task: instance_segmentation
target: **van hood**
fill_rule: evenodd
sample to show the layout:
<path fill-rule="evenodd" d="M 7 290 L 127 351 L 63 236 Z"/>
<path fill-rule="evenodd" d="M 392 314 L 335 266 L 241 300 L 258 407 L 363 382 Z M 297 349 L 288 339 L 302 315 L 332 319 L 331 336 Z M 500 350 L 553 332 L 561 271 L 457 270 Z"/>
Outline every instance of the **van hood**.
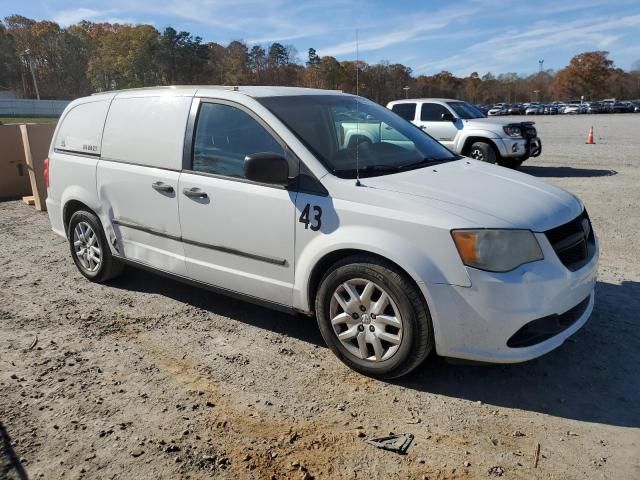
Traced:
<path fill-rule="evenodd" d="M 415 197 L 416 202 L 453 213 L 465 224 L 451 226 L 451 228 L 481 227 L 486 228 L 519 228 L 542 232 L 567 222 L 578 216 L 584 208 L 580 201 L 573 194 L 526 174 L 501 167 L 466 158 L 461 160 L 391 175 L 366 178 L 361 181 L 368 187 Z"/>

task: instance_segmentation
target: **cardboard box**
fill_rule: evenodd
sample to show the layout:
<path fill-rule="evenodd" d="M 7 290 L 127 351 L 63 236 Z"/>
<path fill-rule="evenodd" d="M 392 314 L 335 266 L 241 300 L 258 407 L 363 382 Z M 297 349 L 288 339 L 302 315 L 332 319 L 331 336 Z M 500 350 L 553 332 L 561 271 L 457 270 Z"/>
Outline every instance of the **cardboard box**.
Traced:
<path fill-rule="evenodd" d="M 24 158 L 28 169 L 32 194 L 33 194 L 36 209 L 41 211 L 46 210 L 46 201 L 47 193 L 44 175 L 44 160 L 47 158 L 50 144 L 56 126 L 51 124 L 25 124 L 20 125 L 22 140 L 24 147 Z"/>
<path fill-rule="evenodd" d="M 13 125 L 0 125 L 0 200 L 13 199 L 17 199 L 27 195 L 31 195 L 31 185 L 27 166 L 25 162 L 24 149 L 20 125 L 17 124 Z"/>

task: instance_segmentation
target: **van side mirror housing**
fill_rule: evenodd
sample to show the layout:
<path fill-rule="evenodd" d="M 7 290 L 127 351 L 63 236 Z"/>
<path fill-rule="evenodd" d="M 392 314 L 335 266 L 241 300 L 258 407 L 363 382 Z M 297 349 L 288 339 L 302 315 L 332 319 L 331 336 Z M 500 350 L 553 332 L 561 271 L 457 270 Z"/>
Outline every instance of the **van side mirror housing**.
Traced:
<path fill-rule="evenodd" d="M 442 121 L 446 121 L 455 122 L 456 121 L 456 117 L 455 117 L 449 112 L 445 113 L 442 113 L 441 115 L 441 119 Z"/>
<path fill-rule="evenodd" d="M 244 160 L 244 172 L 247 179 L 261 183 L 280 185 L 287 185 L 289 182 L 289 166 L 287 160 L 279 154 L 271 152 L 260 152 L 252 154 L 246 156 Z"/>

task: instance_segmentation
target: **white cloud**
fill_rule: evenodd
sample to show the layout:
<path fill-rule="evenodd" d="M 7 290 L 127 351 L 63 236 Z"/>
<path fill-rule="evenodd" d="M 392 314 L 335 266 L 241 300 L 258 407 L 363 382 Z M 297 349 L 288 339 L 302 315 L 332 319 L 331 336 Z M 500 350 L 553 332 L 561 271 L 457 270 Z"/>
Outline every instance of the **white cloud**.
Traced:
<path fill-rule="evenodd" d="M 596 21 L 592 19 L 583 19 L 567 22 L 548 23 L 535 25 L 528 29 L 519 30 L 513 29 L 491 37 L 487 40 L 471 45 L 455 55 L 424 63 L 415 67 L 415 71 L 419 73 L 444 69 L 452 69 L 467 74 L 474 70 L 485 72 L 490 70 L 486 67 L 478 68 L 482 65 L 490 65 L 502 71 L 510 70 L 510 66 L 521 62 L 523 58 L 537 57 L 548 51 L 580 46 L 587 48 L 596 48 L 605 49 L 614 45 L 618 38 L 617 33 L 627 28 L 631 29 L 640 27 L 640 14 L 626 17 Z"/>
<path fill-rule="evenodd" d="M 111 10 L 99 10 L 81 7 L 80 8 L 65 10 L 61 11 L 54 16 L 52 20 L 64 27 L 77 23 L 83 20 L 97 22 L 120 23 L 138 23 L 134 19 L 121 17 L 117 16 L 117 11 Z"/>
<path fill-rule="evenodd" d="M 386 58 L 393 62 L 402 61 L 412 67 L 415 73 L 431 73 L 445 69 L 457 74 L 492 71 L 512 71 L 517 68 L 532 72 L 537 66 L 537 58 L 547 56 L 549 67 L 555 61 L 558 66 L 583 49 L 607 49 L 615 59 L 618 52 L 625 52 L 624 61 L 631 62 L 635 50 L 628 50 L 637 41 L 629 41 L 640 26 L 638 0 L 582 0 L 578 2 L 559 2 L 555 0 L 538 0 L 531 2 L 500 0 L 462 0 L 437 9 L 428 2 L 411 6 L 402 2 L 369 2 L 365 0 L 324 0 L 320 2 L 293 0 L 114 0 L 88 0 L 78 3 L 82 7 L 51 10 L 55 4 L 69 6 L 69 0 L 47 0 L 48 16 L 62 25 L 69 25 L 81 20 L 135 23 L 148 19 L 160 29 L 170 25 L 179 30 L 188 30 L 206 40 L 225 44 L 234 39 L 243 39 L 250 44 L 278 42 L 295 43 L 300 52 L 314 46 L 320 55 L 354 58 L 355 54 L 355 29 L 359 30 L 359 49 L 362 57 L 371 62 Z"/>
<path fill-rule="evenodd" d="M 423 14 L 416 12 L 410 16 L 402 16 L 394 18 L 383 18 L 381 24 L 375 29 L 382 31 L 374 35 L 367 35 L 367 31 L 360 32 L 358 50 L 364 52 L 378 50 L 388 47 L 424 39 L 428 33 L 444 29 L 454 23 L 461 24 L 464 20 L 478 13 L 476 8 L 461 8 L 456 5 L 455 7 L 433 13 L 427 17 Z M 356 53 L 355 36 L 355 27 L 352 34 L 353 39 L 330 46 L 318 49 L 320 55 L 338 56 Z"/>
<path fill-rule="evenodd" d="M 86 8 L 75 8 L 77 9 L 66 10 L 59 12 L 52 20 L 61 25 L 66 26 L 77 23 L 83 20 L 90 20 L 95 18 L 99 16 L 103 13 L 97 10 Z"/>

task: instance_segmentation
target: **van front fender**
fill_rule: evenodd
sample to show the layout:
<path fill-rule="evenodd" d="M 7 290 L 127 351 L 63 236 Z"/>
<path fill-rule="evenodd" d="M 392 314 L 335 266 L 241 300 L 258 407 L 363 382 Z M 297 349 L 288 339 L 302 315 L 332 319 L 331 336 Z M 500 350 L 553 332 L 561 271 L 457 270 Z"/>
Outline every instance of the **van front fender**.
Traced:
<path fill-rule="evenodd" d="M 387 229 L 354 225 L 342 227 L 331 234 L 316 237 L 298 250 L 295 271 L 293 307 L 308 312 L 312 311 L 314 301 L 311 282 L 319 281 L 317 268 L 331 267 L 323 261 L 329 257 L 336 260 L 353 253 L 370 253 L 391 261 L 405 272 L 423 289 L 430 283 L 456 284 L 462 286 L 470 286 L 470 281 L 466 270 L 460 261 L 452 241 L 435 241 L 431 244 L 426 237 L 424 243 L 416 242 L 416 235 L 401 235 Z M 357 240 L 361 238 L 366 239 L 366 244 Z M 321 271 L 320 277 L 325 273 Z"/>

